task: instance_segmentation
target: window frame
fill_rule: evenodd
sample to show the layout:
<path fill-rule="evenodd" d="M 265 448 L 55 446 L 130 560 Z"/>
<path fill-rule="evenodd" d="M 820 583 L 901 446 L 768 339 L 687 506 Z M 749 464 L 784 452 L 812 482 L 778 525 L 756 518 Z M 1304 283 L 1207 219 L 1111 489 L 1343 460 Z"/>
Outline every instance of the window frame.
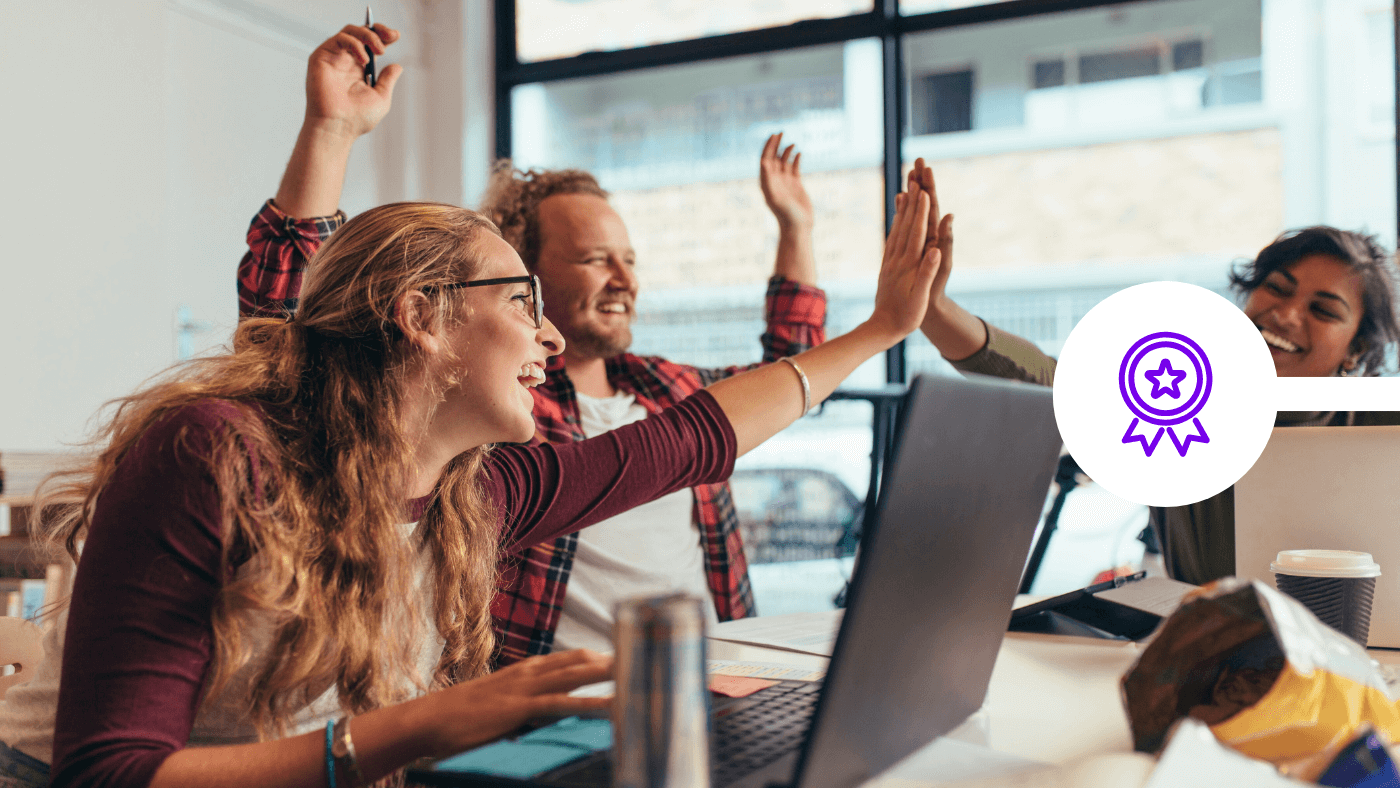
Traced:
<path fill-rule="evenodd" d="M 800 21 L 787 25 L 604 52 L 589 52 L 569 57 L 522 63 L 517 54 L 516 0 L 494 0 L 495 54 L 495 151 L 498 158 L 510 158 L 512 133 L 511 92 L 515 86 L 573 78 L 606 75 L 662 66 L 687 64 L 746 55 L 757 55 L 874 37 L 882 41 L 883 165 L 886 230 L 891 225 L 902 176 L 902 147 L 908 123 L 904 101 L 908 89 L 902 42 L 907 34 L 1110 6 L 1141 6 L 1168 0 L 1006 0 L 983 5 L 905 16 L 900 13 L 898 0 L 874 0 L 870 12 L 836 18 Z M 868 391 L 840 390 L 832 398 L 867 400 L 874 406 L 871 479 L 866 499 L 866 519 L 873 517 L 882 467 L 892 456 L 899 401 L 898 393 L 907 385 L 906 345 L 902 342 L 886 352 L 886 389 Z M 1400 220 L 1400 134 L 1396 134 L 1397 216 Z M 1396 58 L 1396 126 L 1400 130 L 1400 59 Z M 1400 53 L 1400 24 L 1393 24 L 1394 44 Z M 1391 18 L 1400 20 L 1400 0 L 1394 0 Z"/>

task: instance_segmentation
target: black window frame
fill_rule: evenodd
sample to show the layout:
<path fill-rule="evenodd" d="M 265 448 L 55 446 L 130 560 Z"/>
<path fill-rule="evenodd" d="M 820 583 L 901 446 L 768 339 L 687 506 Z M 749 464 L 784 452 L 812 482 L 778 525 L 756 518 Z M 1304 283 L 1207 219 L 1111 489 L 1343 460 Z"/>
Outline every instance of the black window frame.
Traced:
<path fill-rule="evenodd" d="M 905 16 L 900 13 L 898 0 L 874 0 L 872 11 L 838 18 L 799 21 L 788 25 L 603 52 L 588 52 L 574 56 L 523 63 L 517 57 L 516 0 L 494 0 L 495 52 L 495 151 L 498 158 L 510 158 L 512 129 L 511 92 L 515 86 L 589 76 L 600 76 L 668 65 L 679 65 L 739 56 L 763 54 L 874 37 L 882 42 L 883 136 L 883 165 L 886 229 L 893 218 L 895 198 L 902 179 L 902 145 L 907 129 L 905 98 L 907 90 L 903 48 L 904 37 L 908 34 L 1110 6 L 1139 6 L 1171 0 L 1008 0 L 970 7 Z M 904 342 L 886 352 L 886 388 L 868 391 L 842 390 L 832 398 L 869 400 L 875 408 L 871 479 L 866 499 L 866 518 L 873 515 L 880 471 L 891 454 L 900 393 L 908 381 Z M 1400 227 L 1400 135 L 1396 134 L 1397 223 Z M 1396 120 L 1400 130 L 1400 57 L 1396 57 Z M 1394 0 L 1392 17 L 1400 21 L 1400 0 Z M 1396 50 L 1400 53 L 1400 25 L 1394 26 Z"/>

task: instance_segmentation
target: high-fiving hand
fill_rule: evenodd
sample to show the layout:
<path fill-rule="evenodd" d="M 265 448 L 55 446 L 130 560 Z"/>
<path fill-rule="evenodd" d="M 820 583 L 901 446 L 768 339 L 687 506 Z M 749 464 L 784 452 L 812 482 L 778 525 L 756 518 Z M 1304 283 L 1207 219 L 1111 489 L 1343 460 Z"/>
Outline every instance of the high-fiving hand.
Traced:
<path fill-rule="evenodd" d="M 930 196 L 931 204 L 927 227 L 925 245 L 930 248 L 937 248 L 942 256 L 939 270 L 932 284 L 930 308 L 935 309 L 946 301 L 946 285 L 952 268 L 953 214 L 941 214 L 932 171 L 920 157 L 909 172 L 908 181 L 911 190 L 916 184 Z"/>
<path fill-rule="evenodd" d="M 801 152 L 795 152 L 795 144 L 781 150 L 782 132 L 770 136 L 764 146 L 760 161 L 760 185 L 766 202 L 781 226 L 790 229 L 810 231 L 814 218 L 812 203 L 801 181 L 800 170 Z"/>
<path fill-rule="evenodd" d="M 372 28 L 350 24 L 315 49 L 309 58 L 306 83 L 307 104 L 306 123 L 354 138 L 371 131 L 389 111 L 394 87 L 403 70 L 397 63 L 387 66 L 380 72 L 375 88 L 365 83 L 363 71 L 369 60 L 369 51 L 380 57 L 386 52 L 387 46 L 398 40 L 400 33 L 382 24 L 377 24 Z"/>
<path fill-rule="evenodd" d="M 878 321 L 901 338 L 919 327 L 929 303 L 930 287 L 941 269 L 942 253 L 930 237 L 932 205 L 931 195 L 923 186 L 921 181 L 911 178 L 907 192 L 896 197 L 896 213 L 887 239 L 871 321 Z"/>

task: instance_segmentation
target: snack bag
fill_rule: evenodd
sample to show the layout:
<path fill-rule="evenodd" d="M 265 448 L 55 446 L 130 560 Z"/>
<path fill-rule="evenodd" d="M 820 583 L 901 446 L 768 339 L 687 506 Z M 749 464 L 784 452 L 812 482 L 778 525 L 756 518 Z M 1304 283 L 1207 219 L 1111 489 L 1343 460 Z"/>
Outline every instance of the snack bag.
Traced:
<path fill-rule="evenodd" d="M 1334 751 L 1359 736 L 1367 723 L 1393 742 L 1400 736 L 1400 713 L 1378 668 L 1360 645 L 1325 625 L 1298 602 L 1259 582 L 1228 578 L 1194 591 L 1164 624 L 1122 681 L 1122 689 L 1136 749 L 1153 754 L 1160 750 L 1173 723 L 1187 715 L 1208 724 L 1218 740 L 1244 754 L 1272 762 L 1286 773 L 1305 777 L 1314 755 L 1330 749 Z"/>

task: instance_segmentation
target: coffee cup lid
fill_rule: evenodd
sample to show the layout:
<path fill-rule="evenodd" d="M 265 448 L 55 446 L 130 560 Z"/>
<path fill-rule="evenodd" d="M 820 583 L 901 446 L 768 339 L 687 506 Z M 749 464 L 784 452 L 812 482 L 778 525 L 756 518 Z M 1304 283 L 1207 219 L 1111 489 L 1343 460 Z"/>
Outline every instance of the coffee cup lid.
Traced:
<path fill-rule="evenodd" d="M 1305 577 L 1364 578 L 1381 576 L 1380 568 L 1370 553 L 1339 550 L 1286 550 L 1278 553 L 1275 561 L 1270 565 L 1273 573 Z"/>

